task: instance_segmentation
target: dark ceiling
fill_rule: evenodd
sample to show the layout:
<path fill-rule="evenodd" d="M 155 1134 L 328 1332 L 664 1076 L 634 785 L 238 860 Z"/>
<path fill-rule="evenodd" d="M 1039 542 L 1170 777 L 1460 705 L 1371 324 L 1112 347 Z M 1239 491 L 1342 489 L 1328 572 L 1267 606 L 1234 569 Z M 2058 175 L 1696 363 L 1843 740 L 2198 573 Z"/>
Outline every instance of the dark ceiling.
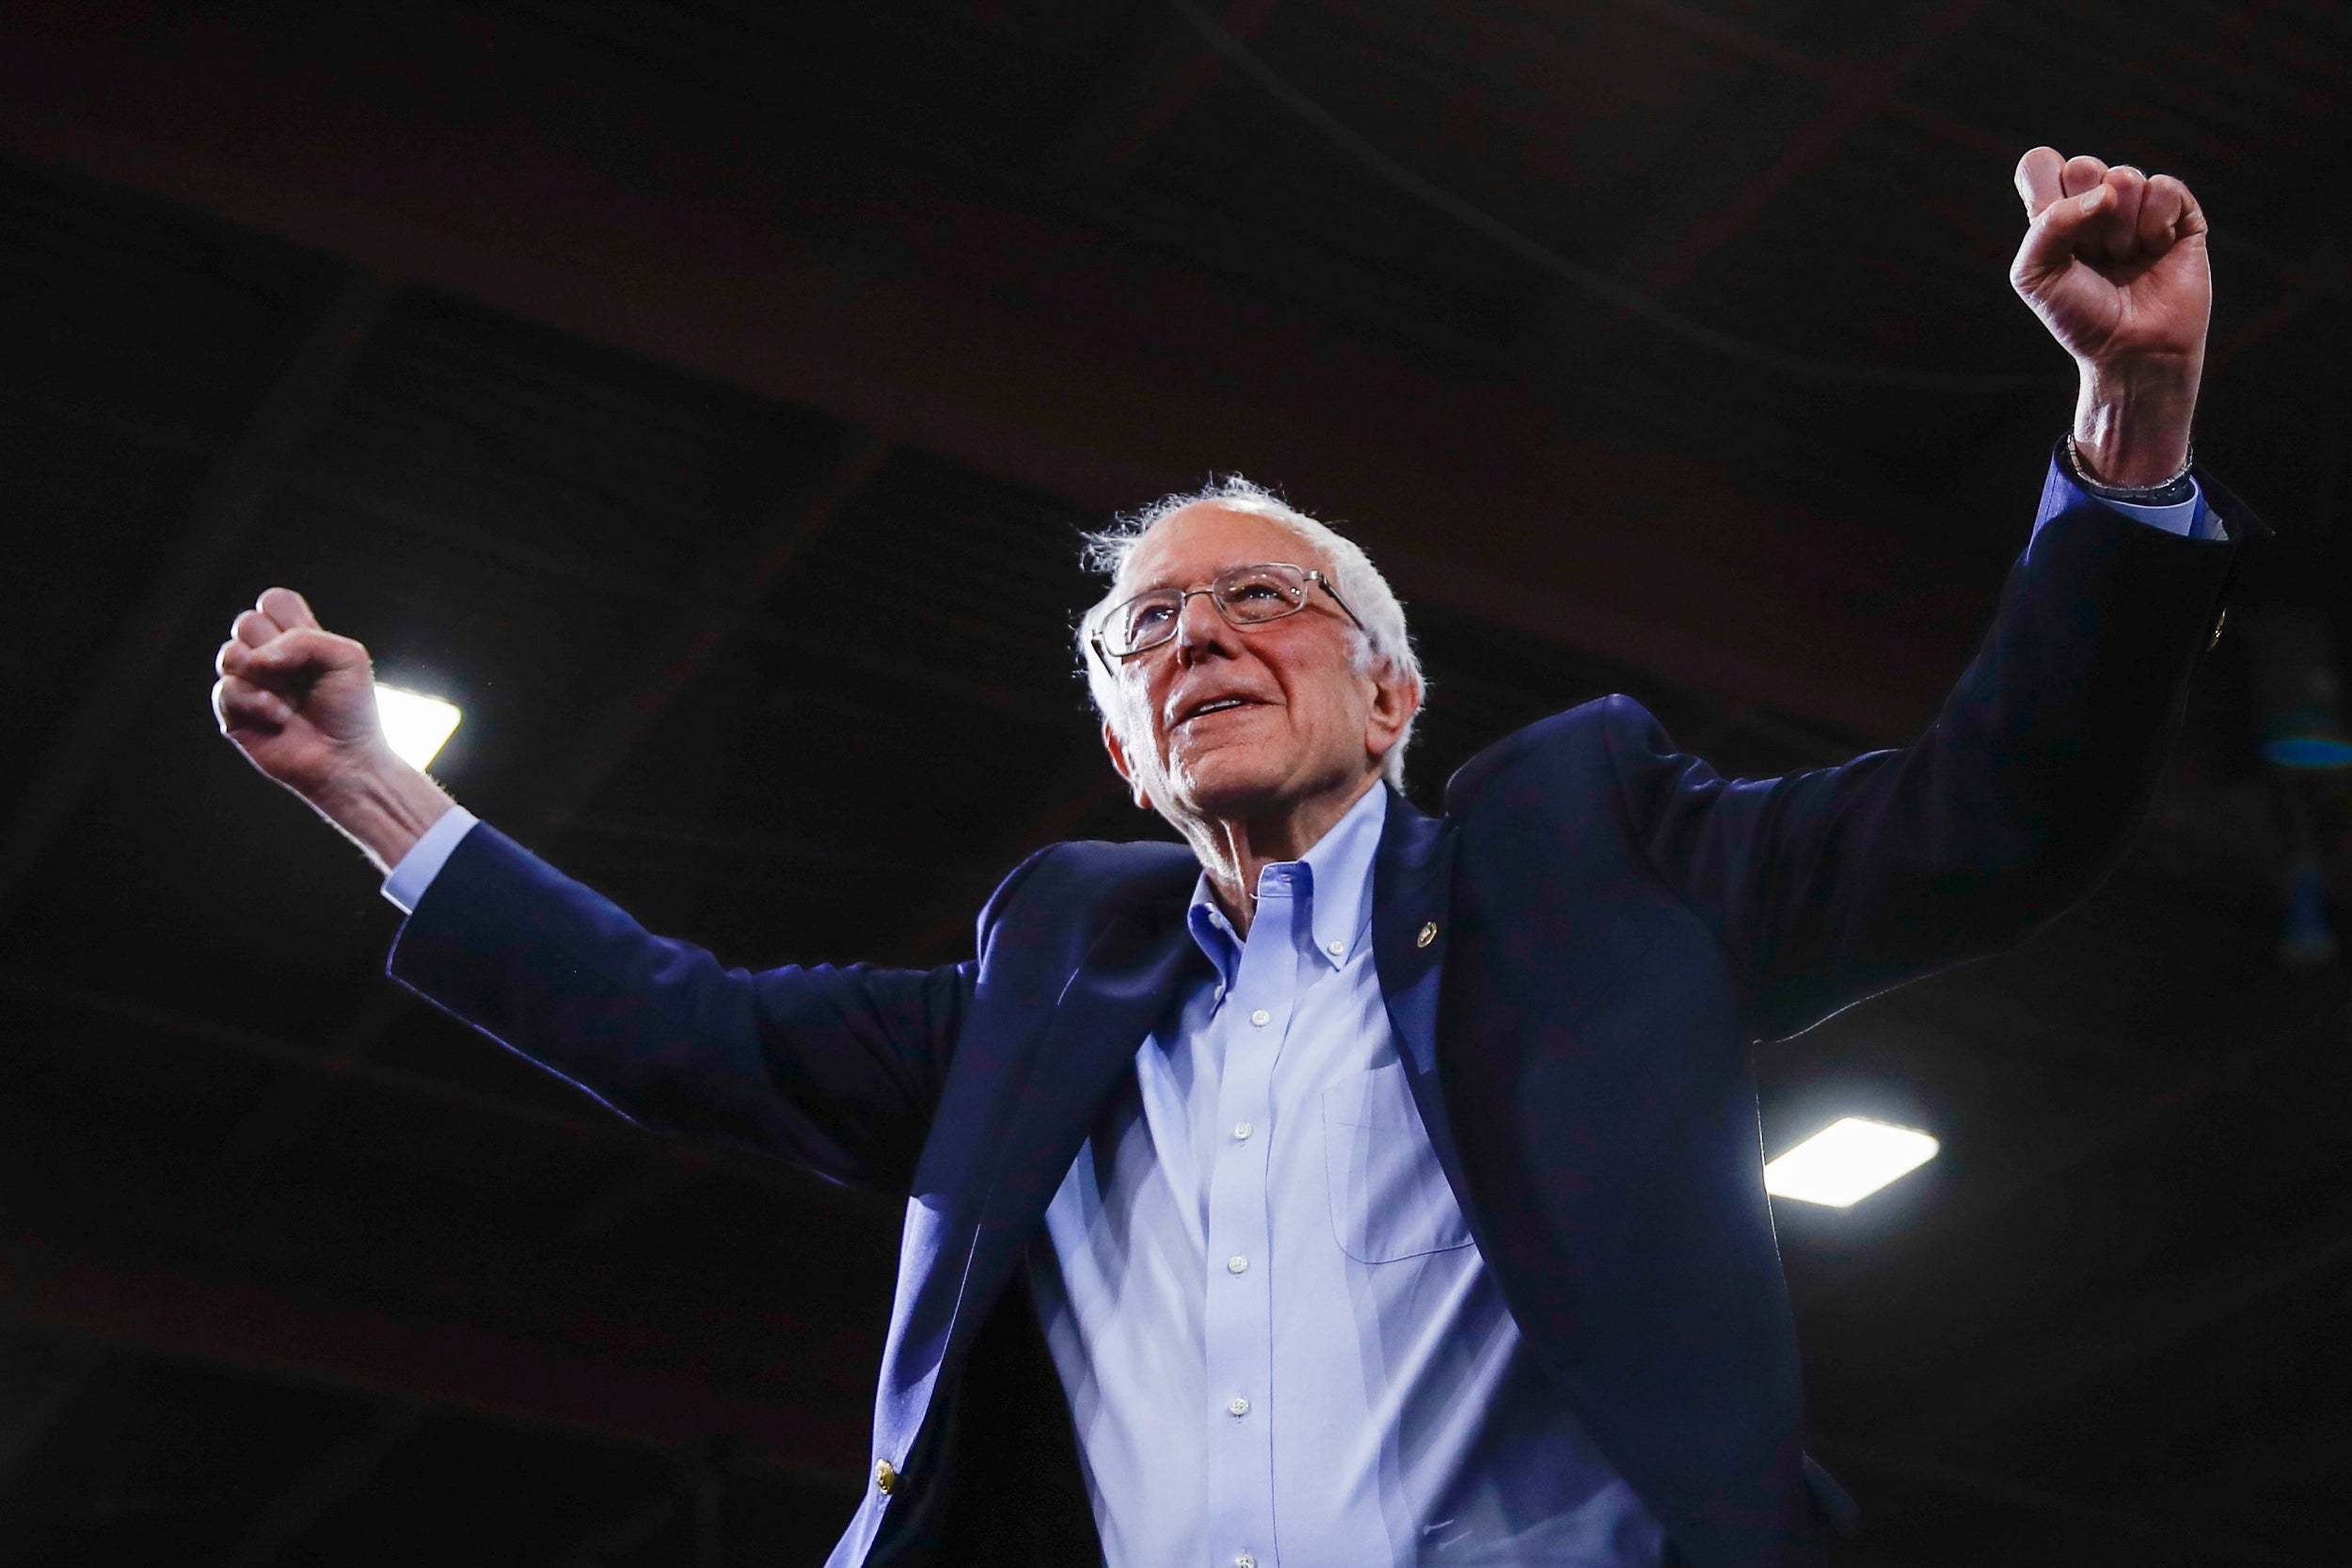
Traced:
<path fill-rule="evenodd" d="M 1910 733 L 1980 628 L 2069 403 L 2065 363 L 2006 291 L 2015 154 L 2040 140 L 2184 174 L 2212 213 L 2220 298 L 2201 445 L 2281 531 L 2247 594 L 2352 625 L 2338 531 L 2352 407 L 2350 20 L 2333 5 L 1438 5 L 1250 0 L 1184 6 L 979 3 L 906 7 L 14 5 L 0 10 L 0 498 L 9 523 L 0 807 L 0 1560 L 12 1564 L 814 1564 L 857 1496 L 898 1214 L 722 1148 L 653 1140 L 395 992 L 378 976 L 395 917 L 352 853 L 210 732 L 209 655 L 237 606 L 284 581 L 374 649 L 386 678 L 448 694 L 467 715 L 437 770 L 462 800 L 660 927 L 743 961 L 953 958 L 995 878 L 1041 841 L 1147 833 L 1101 759 L 1067 650 L 1079 530 L 1210 469 L 1240 468 L 1359 527 L 1406 594 L 1436 685 L 1414 793 L 1517 724 L 1607 690 L 1630 690 L 1730 770 L 1804 767 Z M 2229 637 L 2200 676 L 2179 768 L 2129 863 L 2104 894 L 2019 951 L 1855 1010 L 1761 1058 L 1769 1149 L 1853 1110 L 1933 1129 L 1944 1156 L 1855 1210 L 1779 1209 L 1821 1454 L 1867 1509 L 1849 1564 L 2338 1562 L 2352 1488 L 2352 982 L 2277 963 L 2280 796 L 2251 765 L 2243 643 Z M 2343 801 L 2316 809 L 2341 895 Z"/>

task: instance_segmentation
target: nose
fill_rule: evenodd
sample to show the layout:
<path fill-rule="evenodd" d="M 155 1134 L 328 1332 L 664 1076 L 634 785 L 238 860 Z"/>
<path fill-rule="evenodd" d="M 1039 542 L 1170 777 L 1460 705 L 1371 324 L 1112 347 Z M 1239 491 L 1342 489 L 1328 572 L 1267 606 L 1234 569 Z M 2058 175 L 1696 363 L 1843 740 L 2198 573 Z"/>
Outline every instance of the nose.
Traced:
<path fill-rule="evenodd" d="M 1206 591 L 1195 591 L 1186 597 L 1179 616 L 1174 641 L 1179 662 L 1191 663 L 1214 650 L 1229 655 L 1233 651 L 1229 641 L 1232 631 Z"/>

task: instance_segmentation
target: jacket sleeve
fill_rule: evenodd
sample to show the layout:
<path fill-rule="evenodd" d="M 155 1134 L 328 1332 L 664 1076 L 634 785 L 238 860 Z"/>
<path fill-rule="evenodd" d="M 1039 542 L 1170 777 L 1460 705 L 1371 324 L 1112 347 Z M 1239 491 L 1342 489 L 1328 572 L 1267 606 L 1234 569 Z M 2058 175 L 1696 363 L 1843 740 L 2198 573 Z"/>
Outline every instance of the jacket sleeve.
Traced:
<path fill-rule="evenodd" d="M 1771 781 L 1724 780 L 1700 760 L 1678 752 L 1652 716 L 1626 698 L 1612 699 L 1602 722 L 1631 835 L 1656 873 L 1716 932 L 1759 1038 L 1786 1037 L 1890 986 L 2015 942 L 2090 893 L 2116 863 L 2145 814 L 2184 709 L 2187 676 L 2217 633 L 2239 540 L 2263 527 L 2217 483 L 2199 476 L 2233 538 L 2185 539 L 2125 517 L 2090 497 L 2054 467 L 2033 540 L 2008 577 L 1993 628 L 1925 734 L 1909 746 Z"/>
<path fill-rule="evenodd" d="M 894 1192 L 908 1186 L 975 987 L 976 962 L 925 970 L 794 965 L 759 973 L 723 967 L 703 948 L 652 935 L 617 907 L 483 823 L 468 832 L 403 927 L 388 964 L 390 975 L 445 1010 L 653 1131 L 701 1133 L 745 1146 L 847 1184 Z M 1026 874 L 1026 866 L 999 890 L 998 900 Z"/>

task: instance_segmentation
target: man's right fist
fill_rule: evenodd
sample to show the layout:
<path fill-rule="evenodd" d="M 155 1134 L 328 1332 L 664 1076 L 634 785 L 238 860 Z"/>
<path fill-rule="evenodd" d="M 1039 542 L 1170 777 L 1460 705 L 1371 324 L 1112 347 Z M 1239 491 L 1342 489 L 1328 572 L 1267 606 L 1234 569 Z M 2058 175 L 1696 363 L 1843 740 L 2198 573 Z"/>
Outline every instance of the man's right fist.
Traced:
<path fill-rule="evenodd" d="M 294 790 L 366 850 L 381 870 L 390 870 L 453 803 L 429 777 L 393 753 L 381 730 L 370 657 L 360 642 L 325 631 L 300 594 L 274 587 L 233 621 L 230 637 L 217 653 L 212 702 L 219 728 L 262 773 Z"/>
<path fill-rule="evenodd" d="M 325 808 L 326 799 L 362 774 L 381 768 L 389 752 L 381 732 L 369 654 L 359 642 L 325 631 L 301 595 L 286 588 L 270 588 L 253 609 L 239 613 L 216 657 L 213 705 L 221 731 L 261 771 Z"/>

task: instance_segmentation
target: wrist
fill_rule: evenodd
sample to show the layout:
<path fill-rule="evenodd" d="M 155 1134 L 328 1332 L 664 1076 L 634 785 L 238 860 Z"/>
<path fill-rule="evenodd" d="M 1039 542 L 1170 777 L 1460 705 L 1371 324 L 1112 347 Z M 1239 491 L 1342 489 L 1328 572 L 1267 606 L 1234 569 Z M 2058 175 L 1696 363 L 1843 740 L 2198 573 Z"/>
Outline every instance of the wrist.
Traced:
<path fill-rule="evenodd" d="M 2184 473 L 2189 465 L 2191 430 L 2201 366 L 2193 359 L 2121 367 L 2084 361 L 2072 436 L 2076 460 L 2087 479 L 2108 485 L 2131 488 L 2159 486 Z"/>
<path fill-rule="evenodd" d="M 424 832 L 454 805 L 453 800 L 428 774 L 385 751 L 359 763 L 308 797 L 311 806 L 363 850 L 380 872 L 388 874 L 412 848 Z"/>

